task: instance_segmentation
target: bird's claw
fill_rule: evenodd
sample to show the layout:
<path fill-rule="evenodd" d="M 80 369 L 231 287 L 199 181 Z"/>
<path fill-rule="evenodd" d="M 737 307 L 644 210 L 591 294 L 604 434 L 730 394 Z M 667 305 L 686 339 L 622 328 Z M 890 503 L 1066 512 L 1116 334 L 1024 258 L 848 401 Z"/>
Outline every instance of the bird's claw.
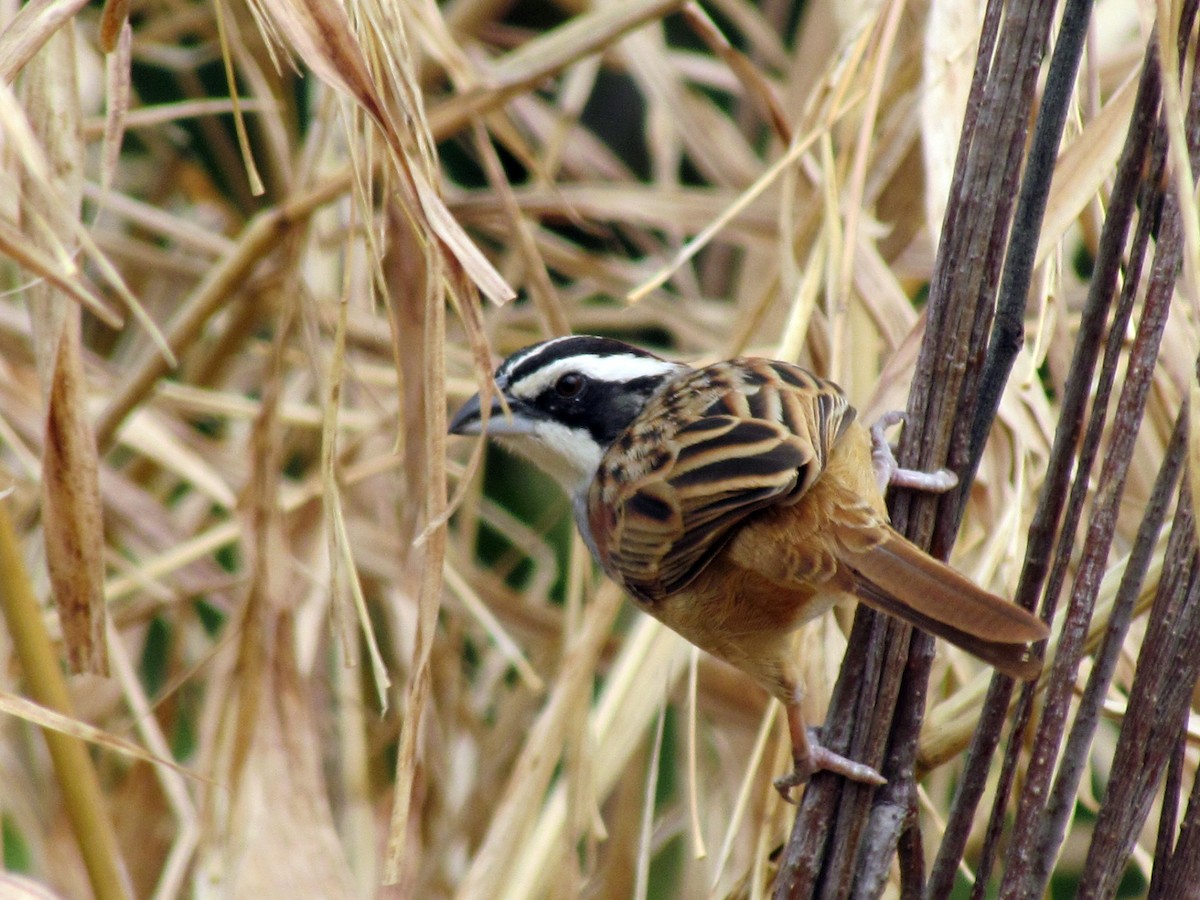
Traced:
<path fill-rule="evenodd" d="M 890 485 L 933 493 L 945 493 L 958 485 L 958 477 L 948 469 L 941 469 L 934 472 L 926 472 L 900 467 L 885 434 L 886 430 L 905 420 L 905 413 L 898 411 L 889 411 L 881 416 L 870 429 L 872 440 L 872 462 L 877 482 L 881 491 L 885 491 Z"/>
<path fill-rule="evenodd" d="M 795 758 L 793 771 L 774 780 L 773 784 L 785 802 L 794 803 L 791 794 L 792 788 L 807 783 L 815 772 L 826 771 L 841 775 L 848 780 L 873 786 L 880 786 L 887 783 L 885 778 L 873 767 L 847 758 L 825 747 L 810 736 L 809 741 L 809 752 L 805 758 Z"/>

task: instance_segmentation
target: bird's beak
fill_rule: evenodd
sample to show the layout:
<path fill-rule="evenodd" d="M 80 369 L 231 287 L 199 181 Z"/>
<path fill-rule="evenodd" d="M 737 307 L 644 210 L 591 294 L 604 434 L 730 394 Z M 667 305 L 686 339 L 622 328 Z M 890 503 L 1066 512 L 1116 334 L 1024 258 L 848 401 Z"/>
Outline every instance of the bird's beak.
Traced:
<path fill-rule="evenodd" d="M 451 419 L 448 428 L 448 433 L 459 435 L 473 435 L 482 433 L 482 421 L 480 395 L 475 394 L 461 406 Z"/>
<path fill-rule="evenodd" d="M 522 435 L 531 433 L 536 423 L 534 418 L 524 413 L 520 402 L 509 399 L 507 410 L 498 396 L 492 396 L 488 412 L 487 435 L 493 436 Z M 462 407 L 452 416 L 448 428 L 448 433 L 456 435 L 476 435 L 484 433 L 483 420 L 483 410 L 479 394 L 476 394 L 464 403 Z"/>

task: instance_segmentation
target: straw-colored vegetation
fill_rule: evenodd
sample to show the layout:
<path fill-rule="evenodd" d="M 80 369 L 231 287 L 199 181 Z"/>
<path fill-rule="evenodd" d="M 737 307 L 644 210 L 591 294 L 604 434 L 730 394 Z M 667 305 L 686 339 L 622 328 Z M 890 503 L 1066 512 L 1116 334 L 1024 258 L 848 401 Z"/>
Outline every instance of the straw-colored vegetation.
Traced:
<path fill-rule="evenodd" d="M 780 712 L 755 686 L 634 611 L 594 570 L 554 486 L 521 463 L 444 433 L 447 409 L 478 389 L 498 356 L 556 332 L 603 332 L 696 360 L 751 351 L 799 361 L 840 382 L 867 419 L 907 404 L 983 16 L 982 4 L 630 0 L 593 4 L 300 0 L 164 3 L 8 0 L 0 5 L 0 463 L 0 581 L 6 628 L 0 631 L 0 896 L 39 885 L 68 897 L 765 897 L 795 813 L 770 786 L 790 761 Z M 1095 9 L 1037 249 L 1021 347 L 979 468 L 953 558 L 960 570 L 1007 597 L 1015 594 L 1058 423 L 1100 235 L 1152 35 L 1173 35 L 1172 5 L 1107 1 Z M 1189 264 L 1172 305 L 1098 587 L 1086 651 L 1098 647 L 1178 414 L 1195 385 L 1197 269 Z M 918 749 L 920 856 L 937 852 L 989 676 L 972 658 L 939 645 Z M 1157 538 L 1077 788 L 1053 884 L 1067 894 L 1086 862 L 1167 546 Z M 850 610 L 809 626 L 805 653 L 810 721 L 821 721 L 846 648 Z M 1184 120 L 1191 66 L 1166 92 L 1169 185 L 1188 185 Z M 965 897 L 984 847 L 1003 876 L 1005 837 L 984 837 L 999 755 L 956 877 Z M 1156 801 L 1132 850 L 1112 853 L 1130 891 L 1143 890 L 1161 841 Z M 1187 798 L 1196 758 L 1182 746 L 1165 795 Z M 1182 200 L 1185 257 L 1200 260 L 1191 187 Z M 1088 655 L 1057 682 L 1078 697 L 1093 666 Z M 881 888 L 895 895 L 908 861 L 887 871 Z M 1170 724 L 1194 730 L 1192 710 Z"/>

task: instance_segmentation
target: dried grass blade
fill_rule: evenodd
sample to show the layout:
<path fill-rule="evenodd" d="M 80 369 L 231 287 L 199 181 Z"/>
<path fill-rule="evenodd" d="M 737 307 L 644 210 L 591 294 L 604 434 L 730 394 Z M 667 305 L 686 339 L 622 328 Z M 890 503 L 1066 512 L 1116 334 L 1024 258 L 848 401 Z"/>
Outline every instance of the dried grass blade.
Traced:
<path fill-rule="evenodd" d="M 337 838 L 322 775 L 318 736 L 306 681 L 297 663 L 295 609 L 288 592 L 292 576 L 287 567 L 289 540 L 282 523 L 279 473 L 286 448 L 277 412 L 286 379 L 284 358 L 291 344 L 294 307 L 284 308 L 264 376 L 261 412 L 249 436 L 252 471 L 243 496 L 243 546 L 250 578 L 243 601 L 236 661 L 224 690 L 212 692 L 221 734 L 213 771 L 218 781 L 230 788 L 228 797 L 213 797 L 211 827 L 206 828 L 207 848 L 200 865 L 216 890 L 234 896 L 352 896 L 351 877 Z M 232 849 L 239 865 L 228 865 Z"/>
<path fill-rule="evenodd" d="M 930 4 L 922 31 L 922 82 L 918 98 L 923 171 L 928 187 L 923 196 L 926 218 L 935 240 L 943 222 L 963 123 L 963 111 L 967 104 L 983 12 L 982 4 L 960 2 L 938 2 Z"/>
<path fill-rule="evenodd" d="M 335 549 L 346 568 L 348 581 L 371 665 L 371 670 L 381 713 L 387 713 L 391 680 L 379 646 L 355 562 L 345 521 L 340 495 L 334 483 L 331 497 L 327 494 L 327 499 L 331 501 L 329 509 L 333 519 L 332 526 Z M 339 557 L 331 555 L 331 565 Z"/>
<path fill-rule="evenodd" d="M 320 79 L 336 89 L 353 97 L 379 122 L 387 117 L 380 103 L 368 66 L 352 30 L 344 8 L 334 0 L 251 0 L 253 6 L 258 8 L 260 21 L 268 21 L 285 36 L 295 51 Z M 268 40 L 273 35 L 263 34 Z"/>
<path fill-rule="evenodd" d="M 1200 211 L 1197 206 L 1195 181 L 1188 140 L 1186 106 L 1176 79 L 1168 77 L 1163 79 L 1163 104 L 1168 140 L 1169 168 L 1181 209 L 1181 220 L 1183 239 L 1183 261 L 1181 285 L 1194 313 L 1200 311 Z M 1156 24 L 1158 43 L 1164 72 L 1183 72 L 1175 35 L 1179 29 L 1181 4 L 1163 0 L 1156 0 L 1157 13 Z M 1189 330 L 1194 358 L 1198 349 L 1193 331 Z"/>
<path fill-rule="evenodd" d="M 33 879 L 9 872 L 0 872 L 0 896 L 4 896 L 8 900 L 65 900 L 65 895 L 53 890 L 52 888 Z"/>
<path fill-rule="evenodd" d="M 424 216 L 423 227 L 431 230 L 440 242 L 442 251 L 448 251 L 479 290 L 495 304 L 504 304 L 515 297 L 515 293 L 451 213 L 440 194 L 437 153 L 425 114 L 421 86 L 417 76 L 416 54 L 410 48 L 404 19 L 396 15 L 390 4 L 364 4 L 364 40 L 371 42 L 387 80 L 383 97 L 391 97 L 403 108 L 406 131 L 401 130 L 389 106 L 382 100 L 377 101 L 378 113 L 374 115 L 385 136 L 399 172 L 407 180 L 401 183 L 403 199 L 410 209 L 418 205 Z"/>
<path fill-rule="evenodd" d="M 84 181 L 84 197 L 98 205 L 103 204 L 108 212 L 124 219 L 126 229 L 151 231 L 157 240 L 175 245 L 190 257 L 198 257 L 200 261 L 207 262 L 209 257 L 219 257 L 231 253 L 236 242 L 222 234 L 214 233 L 202 224 L 186 219 L 174 211 L 170 211 L 119 192 L 104 193 L 100 186 L 90 181 Z M 228 112 L 227 103 L 224 108 L 207 110 L 212 113 Z"/>
<path fill-rule="evenodd" d="M 637 850 L 634 896 L 635 900 L 646 900 L 648 895 L 655 805 L 667 710 L 668 704 L 665 697 L 657 717 L 649 763 L 646 773 L 642 799 L 642 815 Z"/>
<path fill-rule="evenodd" d="M 184 349 L 213 315 L 244 286 L 245 280 L 263 258 L 290 229 L 304 224 L 317 209 L 346 193 L 351 183 L 351 172 L 347 168 L 282 205 L 261 214 L 250 221 L 228 253 L 211 268 L 208 275 L 181 304 L 169 327 L 168 347 Z M 99 419 L 96 429 L 98 443 L 103 447 L 110 442 L 120 424 L 167 370 L 169 364 L 166 357 L 154 355 L 138 363 L 127 376 Z"/>
<path fill-rule="evenodd" d="M 233 106 L 233 119 L 239 147 L 252 196 L 262 196 L 265 192 L 265 188 L 255 162 L 251 148 L 240 103 L 238 86 L 231 52 L 229 28 L 224 12 L 224 3 L 220 0 L 214 0 L 213 7 L 224 69 L 230 100 Z"/>
<path fill-rule="evenodd" d="M 72 671 L 107 674 L 106 613 L 103 591 L 104 569 L 104 530 L 100 499 L 97 449 L 85 403 L 85 388 L 80 353 L 78 320 L 68 323 L 59 337 L 53 368 L 42 469 L 44 535 L 49 573 Z"/>
<path fill-rule="evenodd" d="M 684 0 L 627 0 L 619 3 L 606 4 L 583 15 L 579 15 L 542 36 L 529 41 L 493 64 L 487 84 L 454 96 L 433 107 L 428 114 L 429 128 L 435 138 L 442 140 L 465 127 L 473 116 L 493 110 L 517 95 L 526 93 L 542 81 L 584 57 L 607 48 L 628 33 L 652 21 L 657 21 L 682 6 Z"/>
<path fill-rule="evenodd" d="M 712 51 L 722 58 L 745 88 L 751 101 L 763 110 L 779 138 L 785 143 L 790 144 L 792 137 L 791 127 L 775 89 L 758 68 L 741 52 L 732 46 L 726 37 L 698 3 L 689 0 L 682 6 L 682 13 L 686 21 Z"/>
<path fill-rule="evenodd" d="M 521 649 L 517 641 L 512 638 L 496 616 L 462 576 L 448 563 L 443 569 L 443 576 L 449 589 L 457 596 L 469 613 L 484 629 L 511 664 L 519 676 L 530 690 L 539 693 L 545 689 L 545 684 Z"/>
<path fill-rule="evenodd" d="M 11 83 L 28 62 L 49 39 L 87 4 L 87 0 L 33 0 L 22 7 L 0 34 L 0 82 Z"/>
<path fill-rule="evenodd" d="M 322 80 L 355 99 L 383 131 L 399 172 L 407 182 L 406 199 L 409 206 L 419 206 L 429 227 L 481 291 L 495 303 L 503 303 L 515 297 L 515 293 L 457 222 L 422 172 L 423 164 L 411 158 L 400 128 L 379 92 L 344 9 L 335 0 L 255 0 L 267 12 L 277 28 L 286 35 L 299 55 Z"/>
<path fill-rule="evenodd" d="M 473 129 L 475 145 L 492 189 L 499 198 L 501 207 L 508 222 L 525 270 L 525 279 L 528 292 L 538 310 L 547 331 L 556 336 L 569 334 L 571 330 L 566 314 L 558 297 L 544 260 L 539 252 L 529 223 L 522 213 L 497 151 L 482 123 L 476 123 Z"/>
<path fill-rule="evenodd" d="M 698 749 L 697 724 L 699 716 L 698 695 L 698 682 L 700 651 L 698 647 L 693 647 L 688 659 L 687 700 L 686 777 L 689 824 L 691 829 L 692 852 L 695 859 L 705 859 L 708 853 L 703 834 L 699 804 L 700 789 L 697 774 L 697 753 Z"/>
<path fill-rule="evenodd" d="M 322 776 L 319 750 L 321 743 L 308 701 L 308 689 L 297 669 L 291 646 L 292 632 L 283 618 L 271 623 L 260 622 L 246 630 L 251 640 L 242 647 L 241 661 L 253 660 L 248 671 L 238 671 L 239 683 L 253 677 L 254 685 L 239 684 L 237 695 L 226 706 L 222 727 L 230 732 L 216 767 L 219 787 L 211 804 L 214 811 L 205 831 L 207 843 L 197 863 L 205 885 L 227 896 L 260 897 L 354 897 L 352 878 L 339 842 Z M 282 601 L 261 596 L 251 602 L 269 606 Z"/>
<path fill-rule="evenodd" d="M 52 256 L 39 250 L 30 244 L 28 237 L 5 218 L 0 216 L 0 252 L 31 273 L 45 280 L 50 285 L 60 290 L 91 312 L 107 325 L 115 329 L 122 328 L 123 320 L 92 287 L 81 272 L 63 270 Z"/>
<path fill-rule="evenodd" d="M 412 173 L 417 195 L 429 226 L 450 251 L 483 294 L 494 304 L 501 305 L 515 298 L 516 293 L 502 276 L 498 273 L 479 248 L 453 216 L 442 199 L 428 182 L 414 170 Z"/>
<path fill-rule="evenodd" d="M 53 731 L 155 766 L 162 766 L 199 782 L 216 783 L 168 758 L 152 753 L 133 742 L 14 694 L 0 690 L 0 711 L 41 728 Z"/>
<path fill-rule="evenodd" d="M 127 21 L 120 30 L 114 45 L 109 51 L 105 62 L 106 80 L 106 109 L 101 157 L 101 188 L 103 193 L 107 194 L 118 166 L 129 106 L 131 84 L 132 28 Z M 115 5 L 128 4 L 130 0 L 115 0 Z M 105 6 L 106 15 L 114 3 Z"/>
<path fill-rule="evenodd" d="M 115 576 L 107 583 L 106 594 L 110 603 L 117 603 L 135 592 L 168 577 L 174 572 L 232 545 L 241 538 L 242 530 L 239 520 L 230 520 L 216 525 L 157 555 L 140 560 L 136 569 L 127 574 Z"/>
<path fill-rule="evenodd" d="M 1130 80 L 1119 88 L 1099 113 L 1061 155 L 1056 163 L 1034 265 L 1041 265 L 1060 244 L 1068 227 L 1095 198 L 1103 184 L 1112 178 L 1125 141 L 1137 94 L 1137 80 Z"/>
<path fill-rule="evenodd" d="M 642 618 L 632 630 L 614 663 L 599 699 L 589 714 L 589 725 L 596 742 L 593 759 L 595 796 L 606 797 L 627 766 L 640 741 L 656 719 L 660 706 L 686 668 L 689 645 L 653 619 Z M 565 784 L 557 783 L 539 808 L 537 823 L 526 839 L 514 842 L 510 852 L 508 874 L 502 890 L 473 896 L 500 896 L 508 900 L 525 900 L 546 895 L 552 875 L 558 868 L 564 847 L 572 847 L 575 836 L 566 833 L 568 822 Z M 647 685 L 663 685 L 663 692 L 647 689 Z"/>
<path fill-rule="evenodd" d="M 162 467 L 164 471 L 174 473 L 192 489 L 209 498 L 212 503 L 228 511 L 237 506 L 237 498 L 232 486 L 213 463 L 191 448 L 166 426 L 160 417 L 150 410 L 142 408 L 130 418 L 119 433 L 119 440 L 125 448 L 133 450 Z"/>
<path fill-rule="evenodd" d="M 890 64 L 894 51 L 902 14 L 907 4 L 892 0 L 880 14 L 881 19 L 875 27 L 877 43 L 869 58 L 870 79 L 854 152 L 851 158 L 852 166 L 841 201 L 844 212 L 844 232 L 840 247 L 840 264 L 837 268 L 836 297 L 838 303 L 845 303 L 848 298 L 852 281 L 858 241 L 859 221 L 863 211 L 867 170 L 877 132 L 877 122 L 886 79 L 893 73 Z"/>
<path fill-rule="evenodd" d="M 132 0 L 106 0 L 101 13 L 98 35 L 98 41 L 101 51 L 106 54 L 110 54 L 117 49 L 120 42 L 127 39 L 123 34 L 129 27 L 128 21 Z"/>
<path fill-rule="evenodd" d="M 162 332 L 157 324 L 133 294 L 116 268 L 100 250 L 87 229 L 81 222 L 73 221 L 73 237 L 78 240 L 84 252 L 99 271 L 110 288 L 120 297 L 133 317 L 142 327 L 165 360 L 171 366 L 176 365 L 176 360 Z"/>
<path fill-rule="evenodd" d="M 627 295 L 628 302 L 637 303 L 664 284 L 718 234 L 725 227 L 779 179 L 784 172 L 799 159 L 826 130 L 823 126 L 797 139 L 777 161 L 764 171 L 762 175 L 736 197 L 733 202 L 702 229 L 655 275 Z"/>
<path fill-rule="evenodd" d="M 78 305 L 45 283 L 30 286 L 28 297 L 34 347 L 45 406 L 45 427 L 42 466 L 43 533 L 50 580 L 72 671 L 108 674 L 104 593 L 104 534 L 99 488 L 98 455 L 86 405 L 86 386 L 82 363 L 81 311 Z M 23 191 L 21 204 L 30 216 L 43 218 L 56 237 L 69 235 L 81 212 L 83 150 L 73 30 L 67 28 L 50 39 L 26 69 L 23 87 L 31 126 L 55 177 L 44 185 L 45 191 Z M 47 242 L 50 236 L 41 230 L 29 236 L 33 242 Z M 56 194 L 55 202 L 39 206 L 38 199 Z"/>
<path fill-rule="evenodd" d="M 169 765 L 155 768 L 159 784 L 178 825 L 178 831 L 166 860 L 153 899 L 181 896 L 183 883 L 199 840 L 199 829 L 197 811 L 185 781 Z M 164 759 L 172 755 L 168 742 L 128 652 L 110 619 L 110 660 L 115 678 L 121 684 L 125 700 L 137 721 L 137 726 L 150 753 Z"/>
<path fill-rule="evenodd" d="M 740 782 L 728 824 L 717 856 L 711 884 L 714 895 L 724 876 L 754 793 L 760 787 L 759 776 L 763 759 L 778 716 L 779 705 L 771 702 L 763 716 L 749 757 L 744 775 Z"/>
<path fill-rule="evenodd" d="M 4 127 L 4 136 L 15 148 L 22 167 L 22 198 L 36 217 L 54 222 L 63 233 L 57 237 L 60 241 L 71 238 L 94 264 L 104 279 L 123 301 L 172 365 L 174 358 L 157 326 L 137 301 L 118 272 L 96 245 L 90 233 L 77 216 L 61 208 L 63 202 L 54 187 L 53 171 L 24 112 L 7 85 L 0 83 L 0 121 Z M 78 126 L 82 134 L 82 120 Z"/>
<path fill-rule="evenodd" d="M 325 527 L 328 548 L 331 620 L 341 643 L 342 651 L 347 661 L 359 656 L 349 625 L 349 618 L 344 611 L 345 606 L 343 582 L 340 576 L 339 562 L 345 555 L 350 566 L 350 578 L 358 580 L 353 565 L 353 556 L 345 547 L 345 530 L 336 473 L 337 425 L 340 412 L 343 383 L 347 318 L 347 303 L 344 295 L 337 306 L 333 345 L 328 368 L 324 375 L 326 381 L 321 413 L 321 454 L 320 469 L 325 508 L 330 511 L 334 520 Z M 384 695 L 380 700 L 381 709 L 386 709 L 387 701 Z M 369 619 L 364 619 L 362 624 L 370 626 Z M 373 634 L 370 642 L 375 643 Z"/>
<path fill-rule="evenodd" d="M 495 897 L 513 877 L 511 866 L 515 859 L 528 850 L 527 836 L 530 823 L 540 816 L 553 814 L 545 802 L 547 790 L 559 760 L 558 749 L 562 746 L 571 716 L 580 703 L 586 703 L 592 689 L 594 672 L 610 629 L 622 602 L 620 592 L 608 585 L 585 610 L 583 622 L 565 655 L 560 669 L 553 680 L 550 693 L 528 732 L 527 738 L 491 814 L 487 829 L 456 894 L 459 900 L 471 900 Z M 565 815 L 565 791 L 559 791 L 562 808 L 555 815 Z"/>

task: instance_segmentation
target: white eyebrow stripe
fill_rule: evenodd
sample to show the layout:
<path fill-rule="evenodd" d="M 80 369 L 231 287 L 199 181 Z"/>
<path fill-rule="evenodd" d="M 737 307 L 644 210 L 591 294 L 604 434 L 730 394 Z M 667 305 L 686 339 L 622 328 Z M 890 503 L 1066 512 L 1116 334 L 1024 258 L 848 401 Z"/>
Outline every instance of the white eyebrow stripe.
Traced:
<path fill-rule="evenodd" d="M 559 377 L 567 372 L 578 372 L 593 380 L 614 383 L 626 382 L 640 377 L 668 375 L 681 368 L 678 364 L 655 358 L 625 354 L 613 356 L 588 354 L 563 358 L 535 371 L 510 388 L 514 395 L 527 399 L 535 397 L 552 385 Z"/>
<path fill-rule="evenodd" d="M 520 366 L 526 360 L 533 356 L 543 353 L 550 347 L 563 341 L 573 339 L 574 336 L 566 336 L 548 340 L 528 347 L 507 359 L 498 373 L 506 377 Z"/>

